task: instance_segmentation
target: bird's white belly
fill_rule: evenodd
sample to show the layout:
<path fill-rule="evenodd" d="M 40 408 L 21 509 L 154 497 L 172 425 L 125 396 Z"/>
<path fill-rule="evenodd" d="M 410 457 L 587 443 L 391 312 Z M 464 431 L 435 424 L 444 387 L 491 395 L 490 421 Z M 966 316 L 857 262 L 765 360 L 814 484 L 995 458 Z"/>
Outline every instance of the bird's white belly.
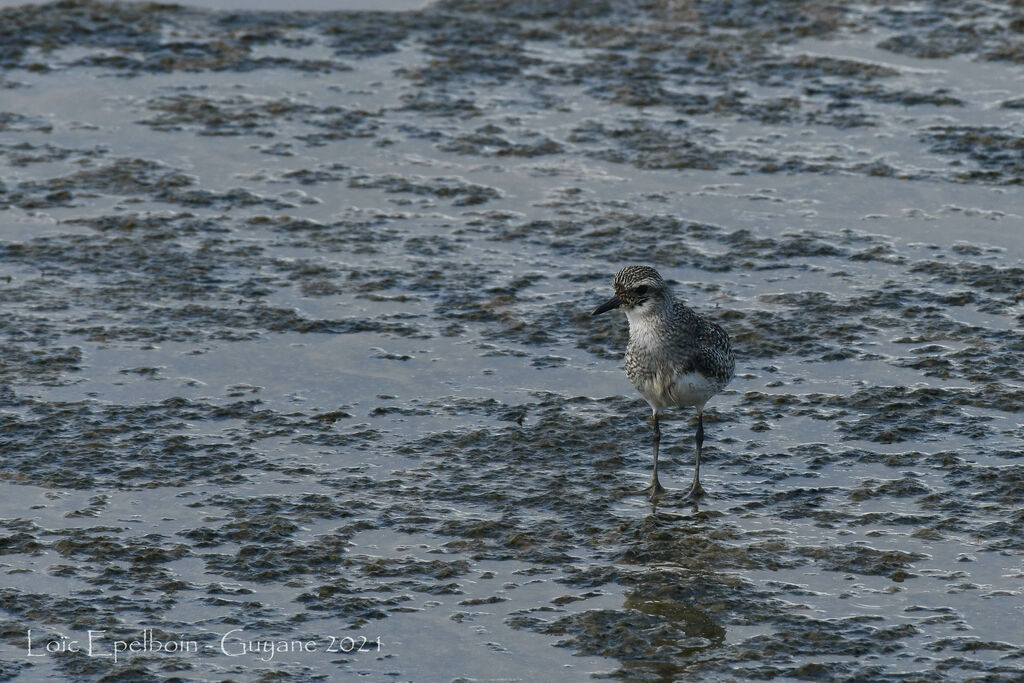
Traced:
<path fill-rule="evenodd" d="M 655 412 L 660 412 L 664 409 L 671 406 L 684 407 L 696 407 L 701 408 L 713 396 L 723 388 L 717 383 L 698 372 L 692 372 L 673 377 L 655 376 L 652 381 L 639 388 L 641 393 Z"/>

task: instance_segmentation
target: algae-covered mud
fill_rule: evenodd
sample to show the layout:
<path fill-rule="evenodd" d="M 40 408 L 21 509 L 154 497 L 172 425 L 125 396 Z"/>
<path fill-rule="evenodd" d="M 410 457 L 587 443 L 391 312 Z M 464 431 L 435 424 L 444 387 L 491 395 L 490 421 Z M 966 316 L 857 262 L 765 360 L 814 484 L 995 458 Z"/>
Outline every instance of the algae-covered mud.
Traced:
<path fill-rule="evenodd" d="M 72 2 L 0 9 L 0 680 L 34 680 L 1018 680 L 1024 665 L 1024 98 L 1024 24 L 1020 2 L 601 2 L 446 0 L 420 10 L 393 12 L 216 11 L 161 4 Z M 651 469 L 649 411 L 621 370 L 627 328 L 622 315 L 590 316 L 626 262 L 654 264 L 682 298 L 731 332 L 738 375 L 707 407 L 703 499 L 697 507 L 681 499 L 692 472 L 692 415 L 680 412 L 662 426 L 662 482 L 671 489 L 655 509 L 640 495 Z"/>

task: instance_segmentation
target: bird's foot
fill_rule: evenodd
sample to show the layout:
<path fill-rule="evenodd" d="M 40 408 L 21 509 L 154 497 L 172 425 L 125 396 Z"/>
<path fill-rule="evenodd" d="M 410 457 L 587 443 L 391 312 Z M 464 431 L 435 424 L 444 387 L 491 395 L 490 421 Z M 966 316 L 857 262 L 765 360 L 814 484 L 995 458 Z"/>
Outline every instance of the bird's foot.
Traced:
<path fill-rule="evenodd" d="M 637 492 L 639 494 L 646 494 L 653 501 L 658 499 L 666 490 L 656 479 L 649 486 Z"/>
<path fill-rule="evenodd" d="M 685 500 L 696 501 L 704 496 L 705 492 L 699 481 L 695 481 L 688 492 L 684 497 Z"/>

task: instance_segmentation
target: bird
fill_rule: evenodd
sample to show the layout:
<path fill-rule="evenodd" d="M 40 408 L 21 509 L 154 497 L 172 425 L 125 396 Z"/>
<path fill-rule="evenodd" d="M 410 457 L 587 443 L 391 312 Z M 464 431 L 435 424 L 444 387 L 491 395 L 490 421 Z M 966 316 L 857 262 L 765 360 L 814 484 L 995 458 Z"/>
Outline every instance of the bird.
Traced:
<path fill-rule="evenodd" d="M 665 491 L 658 479 L 658 459 L 661 434 L 659 419 L 664 410 L 670 407 L 696 407 L 695 464 L 692 484 L 685 498 L 695 500 L 704 495 L 699 476 L 704 433 L 703 409 L 709 399 L 723 390 L 734 376 L 735 358 L 728 333 L 719 325 L 700 315 L 673 296 L 670 287 L 655 268 L 645 265 L 627 265 L 618 272 L 613 280 L 614 296 L 592 311 L 594 316 L 616 309 L 623 309 L 629 325 L 629 338 L 625 355 L 625 370 L 628 378 L 651 407 L 653 426 L 653 472 L 651 485 L 642 490 L 654 501 Z"/>

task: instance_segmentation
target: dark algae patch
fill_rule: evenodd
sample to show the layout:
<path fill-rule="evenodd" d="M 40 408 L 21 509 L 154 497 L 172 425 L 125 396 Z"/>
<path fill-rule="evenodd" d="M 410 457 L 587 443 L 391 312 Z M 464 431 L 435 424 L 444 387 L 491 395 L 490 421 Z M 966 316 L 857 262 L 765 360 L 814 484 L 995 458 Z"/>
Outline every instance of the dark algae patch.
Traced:
<path fill-rule="evenodd" d="M 411 11 L 222 11 L 160 3 L 63 2 L 0 8 L 0 571 L 0 680 L 20 680 L 1016 680 L 1024 657 L 1024 463 L 1024 219 L 1021 208 L 1020 4 L 1016 2 L 593 2 L 445 0 Z M 735 380 L 705 411 L 704 486 L 709 495 L 697 507 L 680 499 L 694 460 L 690 415 L 671 413 L 662 425 L 662 481 L 670 490 L 656 508 L 636 493 L 650 473 L 648 410 L 621 371 L 627 331 L 623 316 L 591 317 L 622 264 L 654 264 L 684 301 L 728 329 L 738 356 Z"/>

